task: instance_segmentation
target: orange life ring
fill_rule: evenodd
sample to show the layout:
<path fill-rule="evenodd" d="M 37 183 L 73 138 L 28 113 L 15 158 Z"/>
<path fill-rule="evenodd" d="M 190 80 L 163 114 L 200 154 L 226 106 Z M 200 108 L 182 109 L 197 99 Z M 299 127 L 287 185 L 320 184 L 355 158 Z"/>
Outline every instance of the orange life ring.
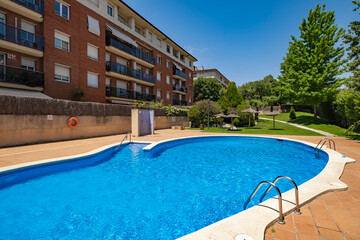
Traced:
<path fill-rule="evenodd" d="M 77 118 L 73 117 L 72 117 L 68 119 L 68 123 L 67 121 L 69 127 L 72 128 L 76 128 L 78 126 L 78 122 L 79 122 Z M 74 124 L 72 123 L 75 122 Z"/>

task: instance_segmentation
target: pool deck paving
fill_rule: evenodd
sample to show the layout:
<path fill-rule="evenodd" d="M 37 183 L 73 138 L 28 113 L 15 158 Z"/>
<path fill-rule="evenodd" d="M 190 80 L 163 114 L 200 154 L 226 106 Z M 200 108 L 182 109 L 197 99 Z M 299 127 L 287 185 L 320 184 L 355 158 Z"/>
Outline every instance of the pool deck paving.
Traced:
<path fill-rule="evenodd" d="M 355 163 L 347 164 L 340 180 L 348 185 L 348 191 L 330 192 L 319 196 L 315 199 L 301 208 L 302 215 L 297 215 L 292 213 L 285 217 L 286 224 L 282 225 L 277 223 L 268 227 L 265 233 L 265 240 L 279 239 L 282 240 L 323 239 L 327 240 L 338 239 L 360 239 L 360 142 L 340 137 L 332 137 L 336 143 L 337 151 L 346 156 L 357 160 Z M 24 163 L 85 153 L 101 147 L 120 142 L 124 138 L 124 134 L 108 136 L 66 141 L 4 148 L 0 148 L 0 167 L 4 167 Z M 221 135 L 229 135 L 227 134 L 207 133 L 196 130 L 174 130 L 167 129 L 163 130 L 157 130 L 154 135 L 145 136 L 132 138 L 133 141 L 147 141 L 156 142 L 169 139 L 194 136 Z M 296 136 L 260 135 L 263 136 L 280 137 L 305 141 L 316 144 L 323 137 L 305 136 Z"/>

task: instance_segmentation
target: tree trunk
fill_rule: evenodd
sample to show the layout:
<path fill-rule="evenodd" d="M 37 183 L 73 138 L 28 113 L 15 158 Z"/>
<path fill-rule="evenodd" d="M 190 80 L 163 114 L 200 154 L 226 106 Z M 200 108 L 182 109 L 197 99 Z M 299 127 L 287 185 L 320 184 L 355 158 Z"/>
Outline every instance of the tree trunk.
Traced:
<path fill-rule="evenodd" d="M 317 121 L 317 108 L 315 103 L 314 106 L 314 120 Z"/>

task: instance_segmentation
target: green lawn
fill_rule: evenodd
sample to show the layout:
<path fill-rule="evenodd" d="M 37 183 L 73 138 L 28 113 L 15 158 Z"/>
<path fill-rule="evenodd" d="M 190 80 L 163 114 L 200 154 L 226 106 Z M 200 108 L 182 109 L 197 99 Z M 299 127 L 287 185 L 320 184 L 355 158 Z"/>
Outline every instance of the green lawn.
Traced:
<path fill-rule="evenodd" d="M 242 127 L 238 128 L 238 131 L 227 131 L 227 129 L 223 128 L 213 128 L 207 129 L 205 126 L 204 132 L 221 133 L 233 133 L 254 134 L 264 134 L 287 135 L 292 135 L 315 136 L 323 136 L 319 134 L 311 131 L 310 131 L 291 126 L 291 125 L 281 123 L 277 122 L 276 123 L 275 129 L 273 129 L 273 122 L 271 121 L 266 120 L 262 120 L 258 122 L 256 126 L 248 128 L 249 127 Z M 195 130 L 199 130 L 199 128 L 189 128 Z"/>
<path fill-rule="evenodd" d="M 326 121 L 321 119 L 317 119 L 317 121 L 314 120 L 314 115 L 310 113 L 302 112 L 296 112 L 297 119 L 291 120 L 289 117 L 289 113 L 283 113 L 280 115 L 275 116 L 275 119 L 285 121 L 302 125 L 311 128 L 315 129 L 320 130 L 334 134 L 338 136 L 347 137 L 354 139 L 360 139 L 360 135 L 352 135 L 350 136 L 345 134 L 346 129 L 330 123 Z M 262 117 L 272 119 L 272 116 L 261 115 L 260 117 Z"/>

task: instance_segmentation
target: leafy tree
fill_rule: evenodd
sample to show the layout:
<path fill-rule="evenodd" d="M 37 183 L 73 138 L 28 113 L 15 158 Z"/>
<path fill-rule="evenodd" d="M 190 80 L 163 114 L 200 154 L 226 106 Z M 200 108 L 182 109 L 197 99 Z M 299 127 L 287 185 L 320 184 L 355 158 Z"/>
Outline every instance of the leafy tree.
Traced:
<path fill-rule="evenodd" d="M 217 101 L 220 97 L 220 91 L 222 87 L 218 80 L 214 78 L 198 78 L 194 83 L 193 91 L 194 95 L 194 101 L 196 102 L 202 100 L 207 100 L 209 99 L 213 101 Z"/>
<path fill-rule="evenodd" d="M 348 71 L 352 73 L 354 75 L 349 78 L 348 85 L 351 89 L 352 88 L 357 91 L 360 91 L 360 35 L 360 21 L 352 21 L 354 22 L 350 22 L 349 28 L 347 34 L 344 35 L 344 43 L 349 44 L 349 46 L 346 50 L 348 51 L 348 62 L 346 66 Z M 355 6 L 356 6 L 354 10 L 352 11 L 356 11 L 360 9 L 360 1 L 356 1 L 354 0 L 352 1 Z"/>
<path fill-rule="evenodd" d="M 263 101 L 267 104 L 265 105 L 270 105 L 271 107 L 271 113 L 273 110 L 273 106 L 279 101 L 279 97 L 275 96 L 265 96 L 263 99 Z"/>
<path fill-rule="evenodd" d="M 293 120 L 296 119 L 296 113 L 293 107 L 292 105 L 289 113 L 289 118 Z"/>
<path fill-rule="evenodd" d="M 314 10 L 310 10 L 308 18 L 303 20 L 299 28 L 301 32 L 299 40 L 292 36 L 292 40 L 288 49 L 288 52 L 281 66 L 281 74 L 279 77 L 279 87 L 282 96 L 290 101 L 290 102 L 313 106 L 315 120 L 317 116 L 316 106 L 325 101 L 331 96 L 335 94 L 337 89 L 342 83 L 342 79 L 337 77 L 343 73 L 342 67 L 343 63 L 341 59 L 344 54 L 344 49 L 338 43 L 339 39 L 343 36 L 344 30 L 335 24 L 335 16 L 334 11 L 325 11 L 325 4 L 322 8 L 318 5 Z"/>
<path fill-rule="evenodd" d="M 191 127 L 199 127 L 201 119 L 201 114 L 199 108 L 195 106 L 193 106 L 189 109 L 188 114 L 189 119 L 191 122 Z"/>
<path fill-rule="evenodd" d="M 218 101 L 219 105 L 220 105 L 224 112 L 227 112 L 229 108 L 236 108 L 243 100 L 243 99 L 236 86 L 235 82 L 230 82 L 224 94 L 225 95 L 222 95 Z"/>
<path fill-rule="evenodd" d="M 207 120 L 208 109 L 210 118 L 214 118 L 216 114 L 222 113 L 220 105 L 213 101 L 203 100 L 200 101 L 196 102 L 192 108 L 190 108 L 188 115 L 190 119 L 191 122 L 198 123 L 203 123 L 206 118 Z"/>
<path fill-rule="evenodd" d="M 262 101 L 263 96 L 269 96 L 274 95 L 276 94 L 274 90 L 275 84 L 276 86 L 276 81 L 273 77 L 272 75 L 267 75 L 264 79 L 247 83 L 239 87 L 239 91 L 242 95 L 242 96 L 250 101 L 251 100 L 255 99 L 259 99 Z"/>

